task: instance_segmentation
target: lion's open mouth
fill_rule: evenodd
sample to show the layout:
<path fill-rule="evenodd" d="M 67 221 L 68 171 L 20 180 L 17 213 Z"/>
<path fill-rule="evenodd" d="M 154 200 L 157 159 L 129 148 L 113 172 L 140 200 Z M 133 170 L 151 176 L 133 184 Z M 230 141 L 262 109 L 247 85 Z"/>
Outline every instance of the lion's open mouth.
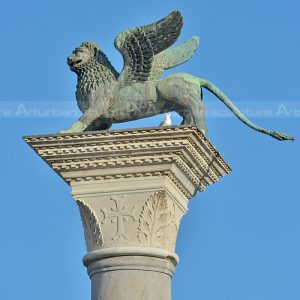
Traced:
<path fill-rule="evenodd" d="M 73 68 L 74 67 L 82 62 L 82 59 L 80 59 L 75 61 L 74 61 L 69 64 L 71 68 L 72 67 Z"/>

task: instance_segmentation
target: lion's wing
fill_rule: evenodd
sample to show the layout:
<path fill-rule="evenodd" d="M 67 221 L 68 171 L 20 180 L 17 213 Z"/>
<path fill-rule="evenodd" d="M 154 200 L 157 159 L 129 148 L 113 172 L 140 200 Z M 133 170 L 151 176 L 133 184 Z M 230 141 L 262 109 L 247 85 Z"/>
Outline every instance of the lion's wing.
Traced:
<path fill-rule="evenodd" d="M 164 18 L 152 24 L 144 26 L 135 27 L 119 34 L 115 40 L 115 46 L 122 54 L 124 61 L 124 66 L 121 74 L 118 80 L 123 83 L 130 82 L 143 82 L 150 79 L 155 55 L 165 50 L 175 42 L 179 36 L 183 25 L 182 17 L 179 11 L 174 11 Z"/>
<path fill-rule="evenodd" d="M 194 36 L 187 41 L 173 48 L 165 50 L 161 52 L 154 56 L 154 60 L 151 74 L 150 79 L 154 80 L 159 79 L 164 71 L 170 69 L 179 65 L 185 62 L 191 58 L 194 54 L 199 44 L 199 36 Z"/>

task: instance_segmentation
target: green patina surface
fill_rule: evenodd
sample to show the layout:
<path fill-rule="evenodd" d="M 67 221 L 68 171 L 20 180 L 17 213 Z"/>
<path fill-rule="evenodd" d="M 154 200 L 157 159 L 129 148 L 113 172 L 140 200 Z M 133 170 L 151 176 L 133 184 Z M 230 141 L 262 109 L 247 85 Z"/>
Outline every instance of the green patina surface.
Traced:
<path fill-rule="evenodd" d="M 99 46 L 91 42 L 83 42 L 68 58 L 68 63 L 70 67 L 78 76 L 77 82 L 76 99 L 83 116 L 68 129 L 61 132 L 77 132 L 91 130 L 109 129 L 113 123 L 125 122 L 152 116 L 166 112 L 175 111 L 183 117 L 182 124 L 196 124 L 203 133 L 207 132 L 205 120 L 205 109 L 202 99 L 202 88 L 209 90 L 217 97 L 246 125 L 259 132 L 267 134 L 279 140 L 293 140 L 293 137 L 276 131 L 268 130 L 257 125 L 247 119 L 222 91 L 209 81 L 184 73 L 175 73 L 163 79 L 160 78 L 164 71 L 184 63 L 192 57 L 199 45 L 199 39 L 196 35 L 189 40 L 173 48 L 168 48 L 175 43 L 179 36 L 183 25 L 182 17 L 180 12 L 174 11 L 164 18 L 154 23 L 144 26 L 138 26 L 120 33 L 115 40 L 115 46 L 123 56 L 125 66 L 119 75 Z"/>

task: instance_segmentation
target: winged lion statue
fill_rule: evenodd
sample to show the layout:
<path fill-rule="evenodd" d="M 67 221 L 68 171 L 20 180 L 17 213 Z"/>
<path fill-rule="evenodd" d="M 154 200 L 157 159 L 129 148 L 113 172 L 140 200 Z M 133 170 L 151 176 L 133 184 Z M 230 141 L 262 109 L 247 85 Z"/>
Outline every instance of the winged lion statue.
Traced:
<path fill-rule="evenodd" d="M 176 111 L 183 119 L 181 124 L 196 124 L 205 135 L 207 131 L 205 120 L 205 107 L 202 101 L 202 88 L 206 89 L 217 97 L 245 124 L 255 130 L 269 135 L 279 140 L 294 140 L 291 136 L 275 131 L 265 129 L 249 121 L 229 99 L 212 82 L 184 73 L 176 73 L 163 78 L 159 78 L 164 71 L 179 65 L 191 58 L 198 46 L 199 38 L 195 36 L 186 42 L 173 48 L 169 48 L 179 37 L 183 24 L 183 19 L 180 11 L 173 11 L 166 17 L 154 23 L 144 26 L 138 26 L 120 33 L 115 40 L 115 46 L 122 54 L 124 61 L 124 66 L 120 75 L 115 69 L 99 46 L 91 42 L 84 42 L 68 57 L 67 62 L 71 70 L 77 74 L 77 84 L 76 97 L 79 108 L 83 114 L 69 129 L 62 131 L 66 133 L 109 129 L 113 123 L 125 122 L 156 115 L 165 112 Z"/>

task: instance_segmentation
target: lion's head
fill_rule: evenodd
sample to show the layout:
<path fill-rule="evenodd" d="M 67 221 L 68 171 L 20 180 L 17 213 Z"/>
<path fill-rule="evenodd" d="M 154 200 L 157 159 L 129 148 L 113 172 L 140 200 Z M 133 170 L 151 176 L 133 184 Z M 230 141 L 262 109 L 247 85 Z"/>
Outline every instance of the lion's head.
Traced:
<path fill-rule="evenodd" d="M 79 47 L 74 49 L 71 55 L 67 58 L 67 62 L 70 67 L 72 71 L 76 71 L 82 68 L 88 63 L 92 60 L 97 60 L 98 55 L 101 51 L 100 47 L 96 44 L 91 42 L 83 42 Z"/>

